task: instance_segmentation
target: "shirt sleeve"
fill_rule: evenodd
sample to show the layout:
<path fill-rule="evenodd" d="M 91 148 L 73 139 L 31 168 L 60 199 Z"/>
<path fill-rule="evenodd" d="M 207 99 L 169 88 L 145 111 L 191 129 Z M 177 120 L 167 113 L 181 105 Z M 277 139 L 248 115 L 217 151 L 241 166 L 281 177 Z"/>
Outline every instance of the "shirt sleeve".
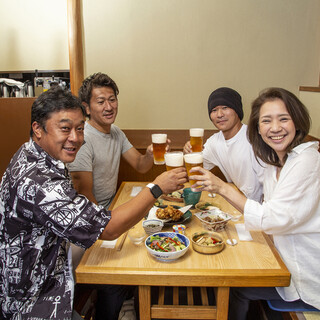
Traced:
<path fill-rule="evenodd" d="M 118 130 L 118 134 L 119 138 L 121 141 L 122 148 L 121 150 L 121 154 L 123 154 L 133 147 L 133 146 L 128 139 L 125 134 L 121 129 L 117 128 Z"/>
<path fill-rule="evenodd" d="M 204 146 L 203 152 L 203 166 L 206 170 L 210 170 L 216 166 L 214 153 L 213 153 L 211 145 L 214 143 L 213 140 L 214 137 L 212 135 L 206 142 Z"/>
<path fill-rule="evenodd" d="M 106 210 L 101 206 L 96 205 L 83 196 L 76 193 L 69 180 L 56 176 L 50 182 L 46 181 L 37 192 L 35 199 L 33 214 L 34 221 L 46 227 L 51 232 L 75 244 L 84 248 L 90 247 L 97 239 L 111 218 L 111 212 Z"/>
<path fill-rule="evenodd" d="M 319 208 L 320 173 L 319 162 L 319 155 L 310 156 L 310 154 L 306 153 L 299 156 L 288 164 L 287 168 L 283 167 L 279 179 L 275 184 L 274 188 L 270 187 L 270 181 L 276 177 L 266 176 L 265 187 L 265 201 L 261 204 L 252 200 L 247 200 L 244 210 L 245 224 L 247 229 L 252 230 L 260 230 L 270 234 L 278 235 L 283 234 L 292 234 L 304 232 L 318 232 L 320 227 Z"/>

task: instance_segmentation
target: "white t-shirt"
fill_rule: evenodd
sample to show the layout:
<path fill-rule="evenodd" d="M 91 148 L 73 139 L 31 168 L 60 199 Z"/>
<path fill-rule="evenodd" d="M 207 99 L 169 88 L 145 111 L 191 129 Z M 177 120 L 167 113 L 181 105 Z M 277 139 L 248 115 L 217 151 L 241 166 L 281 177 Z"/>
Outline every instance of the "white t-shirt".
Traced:
<path fill-rule="evenodd" d="M 74 162 L 70 163 L 68 166 L 69 172 L 80 171 L 86 171 L 93 172 L 93 193 L 99 205 L 101 205 L 107 208 L 116 192 L 119 168 L 121 155 L 133 147 L 123 132 L 115 125 L 111 124 L 111 129 L 109 134 L 103 133 L 99 131 L 86 122 L 85 125 L 84 135 L 85 143 L 78 152 Z"/>
<path fill-rule="evenodd" d="M 276 177 L 276 167 L 268 165 L 265 171 L 264 184 L 264 202 L 261 204 L 247 199 L 244 210 L 245 225 L 247 230 L 260 230 L 273 235 L 274 243 L 291 274 L 291 283 L 289 287 L 276 287 L 283 300 L 292 301 L 301 298 L 303 301 L 320 309 L 320 301 L 318 292 L 320 285 L 320 270 L 319 266 L 320 260 L 320 154 L 318 150 L 319 142 L 308 142 L 295 147 L 289 155 L 285 164 L 282 169 L 278 181 Z"/>
<path fill-rule="evenodd" d="M 247 125 L 243 124 L 240 130 L 233 138 L 226 141 L 221 131 L 211 136 L 205 143 L 203 153 L 204 168 L 210 170 L 215 166 L 218 166 L 226 178 L 228 182 L 232 182 L 244 193 L 246 197 L 257 201 L 261 201 L 263 190 L 263 179 L 264 165 L 262 161 L 261 162 L 262 166 L 258 163 L 255 157 L 250 143 L 247 138 Z"/>

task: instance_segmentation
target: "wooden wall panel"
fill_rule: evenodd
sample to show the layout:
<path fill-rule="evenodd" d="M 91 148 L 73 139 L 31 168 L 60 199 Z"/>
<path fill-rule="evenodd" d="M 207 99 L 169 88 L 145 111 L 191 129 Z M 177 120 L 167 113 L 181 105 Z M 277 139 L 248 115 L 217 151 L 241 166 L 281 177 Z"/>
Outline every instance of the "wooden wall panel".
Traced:
<path fill-rule="evenodd" d="M 29 139 L 31 116 L 31 107 L 36 98 L 0 98 L 1 121 L 0 130 L 0 144 L 1 148 L 0 159 L 0 176 L 1 178 L 12 157 L 22 144 L 28 141 Z"/>

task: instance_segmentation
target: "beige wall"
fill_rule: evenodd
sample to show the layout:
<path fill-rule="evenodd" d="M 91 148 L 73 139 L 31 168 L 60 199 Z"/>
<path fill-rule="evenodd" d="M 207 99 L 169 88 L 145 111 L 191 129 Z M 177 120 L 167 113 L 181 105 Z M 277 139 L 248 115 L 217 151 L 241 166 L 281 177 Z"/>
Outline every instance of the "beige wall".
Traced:
<path fill-rule="evenodd" d="M 310 135 L 311 135 L 319 139 L 320 139 L 320 93 L 318 92 L 307 92 L 301 91 L 300 94 L 299 98 L 305 105 L 308 109 L 309 110 L 312 121 L 312 126 L 310 131 Z"/>
<path fill-rule="evenodd" d="M 0 71 L 9 71 L 32 70 L 36 69 L 41 70 L 62 70 L 69 69 L 67 29 L 67 4 L 66 0 L 33 0 L 29 1 L 23 0 L 0 0 L 0 39 L 1 43 L 0 58 Z"/>
<path fill-rule="evenodd" d="M 83 14 L 83 32 L 85 75 L 100 71 L 108 73 L 120 87 L 120 108 L 116 124 L 125 129 L 164 129 L 197 127 L 212 128 L 207 112 L 207 99 L 211 91 L 220 86 L 230 86 L 239 91 L 243 97 L 246 123 L 250 110 L 250 104 L 261 89 L 271 86 L 283 87 L 299 95 L 298 88 L 302 85 L 318 85 L 320 57 L 320 0 L 183 0 L 82 0 Z M 39 69 L 66 69 L 68 65 L 66 0 L 31 0 L 0 0 L 0 38 L 3 44 L 0 51 L 0 70 Z M 312 102 L 312 116 L 318 115 L 319 105 L 313 98 Z M 313 128 L 319 128 L 320 119 L 313 119 Z M 319 138 L 319 129 L 316 133 Z"/>
<path fill-rule="evenodd" d="M 320 28 L 320 1 L 302 0 L 230 0 L 226 1 L 210 0 L 195 1 L 191 0 L 96 0 L 83 2 L 85 59 L 85 75 L 100 71 L 106 72 L 116 81 L 120 88 L 120 108 L 117 123 L 121 128 L 181 128 L 198 127 L 211 128 L 206 105 L 208 96 L 212 90 L 220 86 L 230 86 L 236 89 L 242 94 L 245 107 L 245 122 L 250 112 L 249 105 L 261 89 L 271 86 L 281 86 L 299 95 L 298 89 L 300 85 L 317 85 L 319 76 Z"/>

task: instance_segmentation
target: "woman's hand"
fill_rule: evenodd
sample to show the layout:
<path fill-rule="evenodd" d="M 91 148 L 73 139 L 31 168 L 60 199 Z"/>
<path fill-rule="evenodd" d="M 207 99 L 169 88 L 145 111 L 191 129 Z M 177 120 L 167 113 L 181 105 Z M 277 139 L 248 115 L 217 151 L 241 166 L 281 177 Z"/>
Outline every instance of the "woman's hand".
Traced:
<path fill-rule="evenodd" d="M 225 183 L 225 182 L 213 174 L 209 171 L 201 167 L 195 167 L 190 170 L 190 174 L 193 172 L 199 172 L 203 174 L 199 175 L 195 175 L 189 176 L 189 180 L 194 180 L 198 181 L 192 186 L 193 191 L 203 191 L 201 190 L 207 191 L 211 193 L 218 193 Z"/>
<path fill-rule="evenodd" d="M 211 193 L 217 193 L 223 197 L 231 204 L 242 213 L 244 212 L 245 202 L 246 204 L 247 199 L 239 190 L 235 188 L 230 184 L 225 182 L 213 174 L 209 171 L 200 167 L 195 167 L 190 170 L 190 173 L 197 171 L 203 173 L 200 175 L 194 175 L 189 177 L 189 179 L 196 180 L 198 181 L 192 186 L 192 191 L 203 191 L 201 190 L 207 191 Z"/>

